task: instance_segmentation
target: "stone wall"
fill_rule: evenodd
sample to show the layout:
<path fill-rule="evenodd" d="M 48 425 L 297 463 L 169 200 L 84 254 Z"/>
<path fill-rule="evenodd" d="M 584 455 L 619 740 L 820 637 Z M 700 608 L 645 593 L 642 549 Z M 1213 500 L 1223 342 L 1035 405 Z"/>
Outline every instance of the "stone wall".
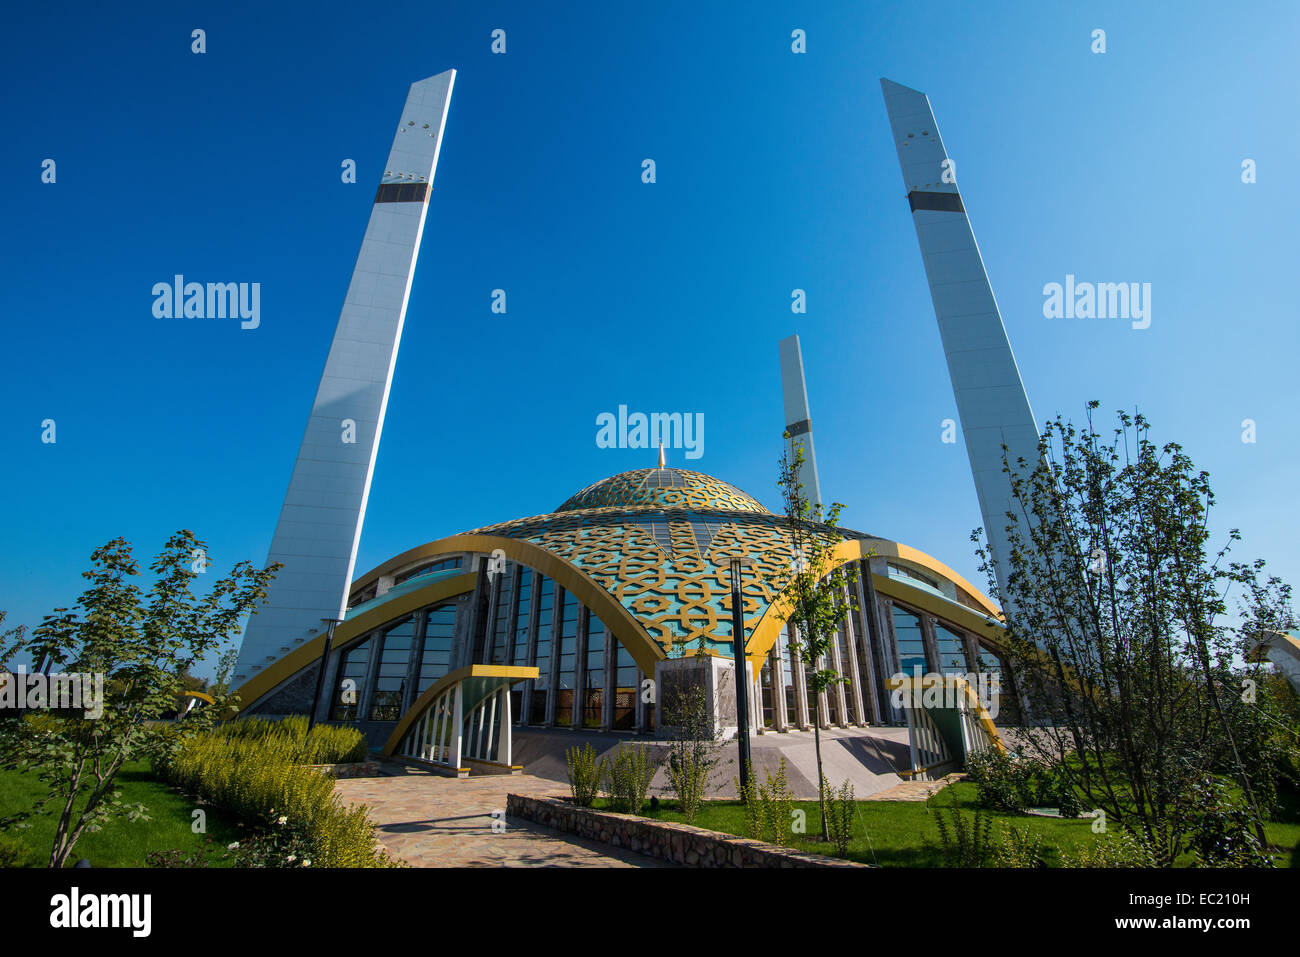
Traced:
<path fill-rule="evenodd" d="M 665 860 L 677 865 L 697 867 L 866 867 L 859 864 L 687 825 L 577 807 L 567 800 L 507 794 L 507 818 L 520 818 L 561 831 Z"/>

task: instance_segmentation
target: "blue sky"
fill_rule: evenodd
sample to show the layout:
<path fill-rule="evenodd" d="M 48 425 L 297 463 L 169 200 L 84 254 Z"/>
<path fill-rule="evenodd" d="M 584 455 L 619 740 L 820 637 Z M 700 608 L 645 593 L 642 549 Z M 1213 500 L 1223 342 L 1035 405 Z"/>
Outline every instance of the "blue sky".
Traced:
<path fill-rule="evenodd" d="M 620 470 L 654 464 L 653 452 L 597 448 L 595 416 L 618 409 L 704 413 L 704 456 L 668 462 L 718 475 L 774 506 L 782 417 L 776 341 L 801 334 L 824 494 L 848 504 L 843 523 L 924 549 L 982 585 L 967 535 L 981 521 L 963 446 L 941 443 L 941 421 L 957 414 L 878 83 L 882 75 L 930 94 L 1037 418 L 1136 406 L 1214 476 L 1218 530 L 1243 529 L 1241 552 L 1297 582 L 1296 240 L 1300 97 L 1295 70 L 1296 5 L 1018 3 L 924 8 L 898 4 L 659 3 L 648 5 L 393 4 L 383 6 L 175 4 L 6 9 L 0 25 L 6 148 L 0 152 L 0 245 L 5 365 L 0 387 L 1 608 L 26 625 L 77 596 L 91 549 L 122 534 L 145 560 L 180 526 L 207 540 L 219 570 L 242 558 L 263 562 L 408 83 L 454 66 L 458 73 L 357 563 L 358 574 L 411 546 L 483 524 L 551 510 L 575 490 Z M 151 286 L 179 273 L 200 281 L 261 282 L 262 325 L 153 318 Z M 1152 323 L 1044 319 L 1042 286 L 1065 278 L 1152 283 Z M 807 290 L 808 314 L 791 314 L 791 289 Z M 507 315 L 491 314 L 492 289 L 507 290 Z M 193 28 L 207 30 L 207 54 L 190 53 Z M 506 30 L 507 54 L 490 53 L 492 29 Z M 790 52 L 792 29 L 807 31 L 807 54 Z M 44 418 L 57 421 L 57 444 L 39 441 Z M 642 159 L 657 161 L 657 183 L 641 183 Z M 1257 161 L 1258 183 L 1241 183 L 1243 159 Z M 358 184 L 340 182 L 345 158 L 357 162 Z M 57 183 L 41 183 L 43 159 L 57 161 Z M 1093 29 L 1106 30 L 1107 52 L 1090 52 Z M 1256 421 L 1257 442 L 1241 442 L 1244 418 Z"/>

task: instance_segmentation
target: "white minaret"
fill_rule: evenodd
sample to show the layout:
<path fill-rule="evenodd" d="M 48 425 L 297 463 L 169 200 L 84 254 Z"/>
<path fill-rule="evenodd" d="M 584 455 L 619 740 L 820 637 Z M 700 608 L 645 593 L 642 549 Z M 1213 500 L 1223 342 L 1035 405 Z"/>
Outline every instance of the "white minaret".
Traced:
<path fill-rule="evenodd" d="M 999 585 L 1006 603 L 1008 570 L 1002 562 L 1010 552 L 1005 531 L 1007 511 L 1013 510 L 1010 479 L 1003 471 L 1003 445 L 1008 446 L 1007 460 L 1014 466 L 1022 457 L 1032 470 L 1038 459 L 1038 430 L 957 184 L 954 169 L 943 145 L 927 95 L 882 78 L 883 93 L 923 259 L 981 511 L 985 534 L 992 547 Z"/>
<path fill-rule="evenodd" d="M 284 565 L 272 583 L 266 605 L 250 618 L 243 637 L 234 680 L 236 687 L 298 645 L 325 630 L 321 619 L 343 618 L 406 310 L 456 71 L 450 70 L 411 85 L 375 200 L 267 558 Z"/>
<path fill-rule="evenodd" d="M 804 488 L 803 493 L 810 504 L 816 507 L 822 504 L 820 487 L 815 457 L 809 406 L 804 375 L 799 336 L 793 335 L 779 342 L 780 364 L 786 426 L 792 455 L 796 447 L 803 447 L 804 461 L 800 469 L 798 478 Z"/>

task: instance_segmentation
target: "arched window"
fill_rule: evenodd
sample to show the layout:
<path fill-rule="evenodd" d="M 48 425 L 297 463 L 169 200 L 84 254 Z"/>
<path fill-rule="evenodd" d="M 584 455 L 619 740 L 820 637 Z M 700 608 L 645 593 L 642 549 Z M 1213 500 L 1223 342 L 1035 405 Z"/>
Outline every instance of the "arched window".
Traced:
<path fill-rule="evenodd" d="M 370 651 L 371 638 L 367 638 L 345 650 L 341 655 L 333 700 L 332 716 L 335 721 L 355 721 L 358 717 L 358 706 L 362 687 L 366 674 Z"/>

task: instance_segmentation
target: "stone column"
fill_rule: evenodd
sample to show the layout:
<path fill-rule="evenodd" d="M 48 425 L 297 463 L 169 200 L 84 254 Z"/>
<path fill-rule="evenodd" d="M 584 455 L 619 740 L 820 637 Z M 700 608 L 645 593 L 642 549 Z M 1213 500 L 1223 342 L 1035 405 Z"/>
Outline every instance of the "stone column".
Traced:
<path fill-rule="evenodd" d="M 553 583 L 552 621 L 550 653 L 548 667 L 549 691 L 545 715 L 545 727 L 555 727 L 558 707 L 558 684 L 560 653 L 562 642 L 561 636 L 563 604 L 567 597 L 564 589 L 557 583 Z"/>
<path fill-rule="evenodd" d="M 847 607 L 844 626 L 845 631 L 849 686 L 847 693 L 852 707 L 853 723 L 863 727 L 869 723 L 864 707 L 858 648 L 859 642 L 855 632 L 852 607 Z M 844 589 L 844 595 L 846 602 L 852 601 L 847 584 Z"/>
<path fill-rule="evenodd" d="M 649 706 L 645 699 L 643 690 L 646 677 L 638 665 L 636 672 L 635 715 L 635 729 L 638 734 L 646 734 L 649 730 Z M 654 689 L 657 698 L 658 688 Z"/>
<path fill-rule="evenodd" d="M 615 707 L 614 699 L 617 687 L 617 651 L 619 644 L 614 635 L 606 628 L 603 634 L 605 643 L 603 656 L 604 676 L 602 696 L 601 729 L 605 731 L 613 730 Z"/>
<path fill-rule="evenodd" d="M 791 637 L 789 648 L 791 654 L 792 672 L 792 683 L 794 687 L 795 701 L 795 725 L 798 730 L 805 731 L 811 729 L 807 696 L 807 687 L 804 667 L 798 644 L 798 632 L 797 627 L 792 623 L 787 626 Z"/>
<path fill-rule="evenodd" d="M 541 574 L 532 570 L 527 570 L 532 576 L 530 595 L 531 599 L 524 665 L 535 666 L 540 602 Z M 532 697 L 534 693 L 534 679 L 528 679 L 525 683 L 521 698 L 520 715 L 516 718 L 521 725 L 530 724 Z"/>
<path fill-rule="evenodd" d="M 937 638 L 935 628 L 936 618 L 922 611 L 917 611 L 921 626 L 927 661 L 927 671 L 938 673 L 942 671 L 942 663 L 938 649 Z"/>
<path fill-rule="evenodd" d="M 784 678 L 784 666 L 781 651 L 781 639 L 779 635 L 769 651 L 769 659 L 771 663 L 773 708 L 773 730 L 779 733 L 787 732 L 785 683 Z"/>
<path fill-rule="evenodd" d="M 574 688 L 570 729 L 582 729 L 585 724 L 585 711 L 587 664 L 587 629 L 588 619 L 585 609 L 580 607 L 576 616 Z M 576 596 L 570 595 L 565 598 L 577 601 Z"/>
<path fill-rule="evenodd" d="M 885 705 L 882 699 L 883 687 L 877 674 L 876 665 L 881 644 L 879 637 L 879 618 L 874 587 L 869 577 L 871 573 L 868 561 L 864 561 L 859 564 L 859 575 L 856 585 L 860 619 L 865 625 L 865 633 L 861 635 L 858 648 L 859 666 L 864 685 L 863 696 L 869 707 L 869 720 L 874 723 L 883 723 L 887 720 L 883 717 Z"/>
<path fill-rule="evenodd" d="M 837 722 L 842 727 L 848 727 L 850 722 L 847 710 L 847 695 L 844 683 L 839 683 L 834 686 Z M 830 646 L 832 667 L 836 673 L 842 677 L 846 672 L 840 649 L 838 629 L 837 633 L 831 636 Z M 842 622 L 840 628 L 845 627 Z"/>

